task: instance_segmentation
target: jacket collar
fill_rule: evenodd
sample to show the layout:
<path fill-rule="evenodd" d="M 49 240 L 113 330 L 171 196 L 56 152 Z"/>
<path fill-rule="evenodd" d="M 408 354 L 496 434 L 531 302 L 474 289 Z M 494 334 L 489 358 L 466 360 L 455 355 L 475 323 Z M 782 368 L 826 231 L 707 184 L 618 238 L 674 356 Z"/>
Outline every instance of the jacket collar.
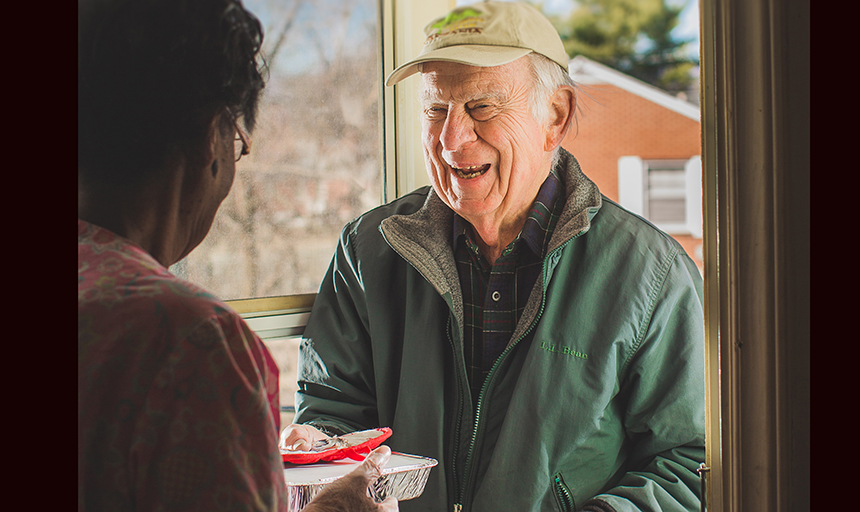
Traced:
<path fill-rule="evenodd" d="M 425 202 L 417 212 L 406 215 L 394 215 L 383 220 L 378 228 L 388 244 L 427 279 L 450 305 L 460 327 L 463 319 L 462 296 L 455 261 L 450 243 L 454 213 L 438 196 L 430 186 Z M 588 230 L 592 219 L 597 213 L 602 203 L 601 196 L 597 186 L 583 174 L 577 161 L 569 152 L 560 147 L 560 157 L 556 169 L 564 185 L 565 206 L 550 240 L 548 254 L 578 234 Z M 530 306 L 542 293 L 542 283 L 540 279 L 529 301 Z"/>
<path fill-rule="evenodd" d="M 598 211 L 602 204 L 602 197 L 597 185 L 588 178 L 582 171 L 577 161 L 572 154 L 561 147 L 559 162 L 556 168 L 564 183 L 565 191 L 565 205 L 550 241 L 548 252 L 552 251 L 580 233 L 589 229 L 591 221 Z"/>

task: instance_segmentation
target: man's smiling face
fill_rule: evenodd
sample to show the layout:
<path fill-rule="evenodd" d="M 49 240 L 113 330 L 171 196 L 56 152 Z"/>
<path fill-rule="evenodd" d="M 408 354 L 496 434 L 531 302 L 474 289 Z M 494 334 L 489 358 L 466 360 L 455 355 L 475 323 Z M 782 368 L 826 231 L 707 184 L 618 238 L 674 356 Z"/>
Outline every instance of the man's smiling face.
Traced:
<path fill-rule="evenodd" d="M 506 65 L 494 67 L 477 67 L 456 63 L 436 61 L 422 64 L 422 140 L 426 165 L 434 189 L 444 202 L 473 225 L 494 225 L 498 229 L 525 217 L 550 169 L 551 152 L 546 151 L 547 139 L 545 128 L 535 120 L 530 107 L 533 80 L 528 58 L 524 57 Z"/>

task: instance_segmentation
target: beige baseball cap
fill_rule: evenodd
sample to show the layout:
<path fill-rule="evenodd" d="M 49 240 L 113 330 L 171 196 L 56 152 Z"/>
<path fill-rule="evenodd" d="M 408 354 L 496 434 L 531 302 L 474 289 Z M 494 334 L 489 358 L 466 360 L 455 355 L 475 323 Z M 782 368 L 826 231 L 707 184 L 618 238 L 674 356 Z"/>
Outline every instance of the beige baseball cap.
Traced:
<path fill-rule="evenodd" d="M 424 47 L 417 57 L 401 65 L 390 74 L 385 85 L 393 85 L 418 72 L 420 63 L 431 61 L 447 61 L 482 67 L 489 67 L 507 64 L 533 51 L 543 55 L 556 62 L 567 72 L 569 59 L 558 33 L 548 19 L 535 8 L 526 3 L 495 1 L 484 1 L 454 9 L 445 16 L 435 19 L 424 27 L 425 39 Z"/>

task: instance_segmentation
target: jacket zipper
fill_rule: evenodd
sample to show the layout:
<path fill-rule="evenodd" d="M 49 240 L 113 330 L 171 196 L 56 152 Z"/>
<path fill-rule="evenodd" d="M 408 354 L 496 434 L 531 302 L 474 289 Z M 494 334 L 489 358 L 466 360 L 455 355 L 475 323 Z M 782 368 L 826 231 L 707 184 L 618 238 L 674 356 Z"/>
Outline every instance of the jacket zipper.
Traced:
<path fill-rule="evenodd" d="M 455 483 L 458 482 L 456 459 L 457 461 L 460 434 L 464 407 L 464 398 L 462 386 L 460 384 L 460 377 L 459 366 L 455 357 L 454 365 L 456 374 L 455 379 L 455 384 L 458 394 L 458 411 L 454 434 L 453 438 L 452 454 L 450 462 L 453 479 Z M 449 341 L 452 345 L 452 349 L 456 354 L 456 347 L 454 347 L 454 342 L 451 336 L 451 317 L 449 313 L 447 333 Z M 454 512 L 462 512 L 462 503 L 455 503 L 453 506 Z"/>
<path fill-rule="evenodd" d="M 495 371 L 499 364 L 516 345 L 522 339 L 529 333 L 536 322 L 533 322 L 532 326 L 514 343 L 507 347 L 498 358 L 491 369 L 485 381 L 479 394 L 475 411 L 475 415 L 472 433 L 465 463 L 464 476 L 464 480 L 461 486 L 460 498 L 460 503 L 466 503 L 467 495 L 472 486 L 473 475 L 471 469 L 475 449 L 480 432 L 482 432 L 481 415 L 484 397 L 492 382 L 496 374 Z M 540 317 L 543 311 L 543 302 L 539 313 L 534 320 Z"/>
<path fill-rule="evenodd" d="M 556 473 L 553 478 L 554 482 L 554 487 L 560 508 L 562 512 L 574 512 L 575 508 L 575 503 L 569 489 L 566 485 L 560 473 Z"/>
<path fill-rule="evenodd" d="M 468 493 L 471 487 L 471 464 L 481 425 L 481 411 L 484 397 L 496 375 L 496 370 L 503 360 L 517 344 L 529 334 L 542 316 L 545 308 L 546 287 L 543 289 L 540 309 L 527 330 L 513 343 L 508 346 L 499 356 L 490 371 L 479 394 L 476 407 L 472 434 L 465 464 L 464 479 L 461 485 L 459 502 L 454 505 L 455 512 L 461 512 L 463 503 L 467 503 Z M 582 230 L 552 252 L 554 254 L 559 252 L 576 238 L 587 231 Z M 546 265 L 550 255 L 543 260 L 542 273 L 546 275 Z M 455 450 L 458 445 L 460 421 L 458 420 L 457 428 L 458 432 L 455 441 Z M 462 419 L 462 398 L 460 415 Z M 456 452 L 453 460 L 456 461 Z M 549 282 L 544 278 L 544 283 Z"/>

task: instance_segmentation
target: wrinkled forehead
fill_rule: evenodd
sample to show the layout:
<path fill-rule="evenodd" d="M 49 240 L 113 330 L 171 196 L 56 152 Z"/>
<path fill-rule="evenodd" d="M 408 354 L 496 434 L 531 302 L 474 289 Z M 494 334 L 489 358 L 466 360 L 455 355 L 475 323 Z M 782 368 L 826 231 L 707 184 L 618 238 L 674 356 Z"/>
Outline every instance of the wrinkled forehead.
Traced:
<path fill-rule="evenodd" d="M 468 101 L 472 99 L 491 97 L 506 97 L 512 94 L 515 89 L 530 83 L 531 79 L 527 61 L 519 60 L 501 66 L 487 67 L 478 67 L 454 62 L 434 61 L 423 63 L 420 68 L 421 86 L 419 94 L 421 102 L 444 101 Z"/>

